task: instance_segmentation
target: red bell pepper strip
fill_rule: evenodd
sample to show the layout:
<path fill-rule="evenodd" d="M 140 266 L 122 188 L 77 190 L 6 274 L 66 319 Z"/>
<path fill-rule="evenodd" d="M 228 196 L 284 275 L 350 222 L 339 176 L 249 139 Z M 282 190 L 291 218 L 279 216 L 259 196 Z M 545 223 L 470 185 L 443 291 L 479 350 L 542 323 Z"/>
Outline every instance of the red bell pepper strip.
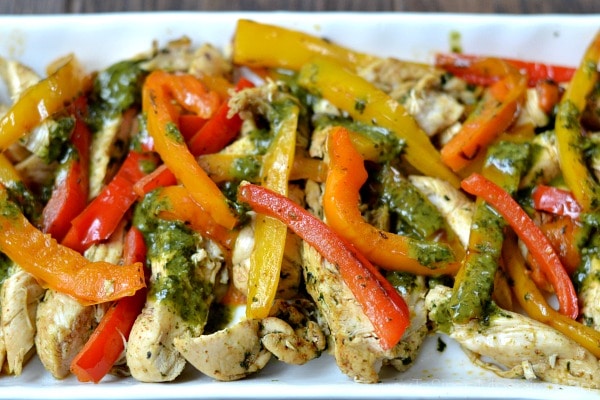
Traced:
<path fill-rule="evenodd" d="M 71 138 L 72 147 L 67 159 L 60 168 L 51 196 L 42 213 L 42 230 L 60 241 L 64 238 L 71 226 L 71 222 L 87 205 L 89 189 L 89 159 L 91 134 L 87 126 L 80 116 L 76 116 L 75 126 Z"/>
<path fill-rule="evenodd" d="M 197 133 L 189 140 L 188 145 L 191 153 L 195 156 L 214 153 L 219 151 L 230 143 L 238 134 L 241 128 L 243 121 L 239 115 L 235 114 L 229 117 L 230 108 L 227 100 L 222 103 L 213 117 L 207 121 Z M 249 80 L 242 78 L 236 85 L 235 90 L 239 91 L 246 88 L 250 88 L 255 86 Z"/>
<path fill-rule="evenodd" d="M 174 185 L 177 183 L 177 179 L 164 163 L 153 171 L 138 180 L 133 186 L 134 192 L 140 197 L 142 197 L 156 188 L 161 187 Z"/>
<path fill-rule="evenodd" d="M 176 97 L 171 86 L 171 79 L 173 75 L 158 70 L 153 72 L 147 77 L 142 90 L 142 107 L 147 117 L 147 124 L 148 130 L 154 141 L 155 149 L 169 169 L 190 192 L 191 196 L 220 224 L 229 229 L 233 228 L 238 221 L 230 208 L 227 199 L 216 184 L 199 165 L 189 150 L 177 126 L 179 112 L 174 101 Z"/>
<path fill-rule="evenodd" d="M 13 203 L 8 200 L 8 192 L 0 185 L 0 251 L 4 252 L 10 259 L 32 275 L 46 287 L 76 297 L 82 304 L 93 304 L 116 300 L 122 297 L 133 295 L 136 291 L 145 286 L 144 269 L 143 265 L 139 263 L 120 266 L 105 262 L 91 262 L 76 251 L 61 245 L 54 239 L 34 227 Z"/>
<path fill-rule="evenodd" d="M 252 184 L 242 184 L 238 191 L 238 199 L 249 204 L 257 212 L 278 219 L 284 223 L 304 240 L 311 245 L 327 260 L 338 267 L 342 277 L 360 304 L 366 315 L 372 323 L 381 343 L 382 348 L 389 349 L 397 344 L 409 324 L 410 312 L 404 300 L 395 289 L 365 257 L 361 254 L 350 244 L 339 236 L 323 222 L 298 205 L 288 198 L 264 187 Z"/>
<path fill-rule="evenodd" d="M 534 208 L 540 211 L 543 211 L 558 215 L 570 217 L 574 219 L 578 219 L 581 212 L 582 212 L 582 208 L 573 195 L 572 192 L 555 187 L 544 185 L 539 185 L 534 190 L 532 196 Z"/>
<path fill-rule="evenodd" d="M 462 181 L 461 186 L 466 192 L 480 197 L 496 209 L 503 217 L 527 247 L 532 256 L 541 267 L 555 291 L 559 304 L 561 313 L 573 319 L 578 318 L 578 298 L 572 283 L 559 258 L 547 238 L 515 200 L 503 189 L 480 174 L 474 173 Z"/>
<path fill-rule="evenodd" d="M 132 296 L 123 298 L 112 304 L 84 346 L 71 362 L 70 369 L 81 382 L 100 382 L 103 377 L 109 373 L 111 368 L 121 355 L 124 349 L 124 343 L 128 338 L 135 320 L 141 311 L 145 303 L 147 290 L 143 287 Z M 125 238 L 123 262 L 127 264 L 136 262 L 145 263 L 146 255 L 146 247 L 142 233 L 133 226 L 128 232 Z"/>
<path fill-rule="evenodd" d="M 489 86 L 499 79 L 497 76 L 483 74 L 470 68 L 473 64 L 482 59 L 487 57 L 454 53 L 438 53 L 435 57 L 435 65 L 472 84 Z M 528 76 L 528 86 L 533 87 L 540 81 L 550 80 L 561 83 L 570 81 L 575 71 L 575 68 L 509 58 L 502 58 L 500 59 L 517 69 L 520 73 Z"/>
<path fill-rule="evenodd" d="M 178 119 L 180 131 L 186 141 L 188 141 L 205 125 L 208 120 L 205 118 L 200 117 L 194 114 L 182 114 Z"/>
<path fill-rule="evenodd" d="M 146 153 L 139 153 L 131 150 L 118 172 L 108 185 L 104 187 L 100 194 L 71 222 L 71 227 L 64 238 L 62 244 L 80 252 L 84 251 L 93 244 L 108 239 L 114 231 L 131 205 L 139 198 L 133 188 L 134 183 L 145 175 L 143 168 L 145 162 L 153 161 L 153 155 Z"/>

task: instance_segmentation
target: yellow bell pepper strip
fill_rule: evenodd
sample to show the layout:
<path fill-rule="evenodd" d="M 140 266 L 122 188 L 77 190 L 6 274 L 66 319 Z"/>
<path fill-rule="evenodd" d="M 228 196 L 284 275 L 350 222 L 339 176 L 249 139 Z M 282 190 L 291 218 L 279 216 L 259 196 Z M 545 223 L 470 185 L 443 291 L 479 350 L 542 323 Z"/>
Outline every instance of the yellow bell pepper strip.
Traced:
<path fill-rule="evenodd" d="M 546 237 L 509 193 L 494 183 L 479 174 L 473 174 L 461 182 L 461 186 L 466 192 L 480 197 L 497 210 L 525 244 L 533 257 L 543 270 L 555 291 L 559 304 L 561 313 L 572 319 L 576 319 L 579 313 L 578 300 L 574 287 L 559 258 Z"/>
<path fill-rule="evenodd" d="M 360 198 L 359 191 L 367 179 L 367 172 L 364 166 L 364 161 L 353 146 L 346 129 L 341 126 L 331 130 L 328 137 L 329 169 L 323 196 L 323 204 L 324 214 L 328 225 L 343 238 L 352 244 L 373 263 L 387 270 L 402 271 L 422 275 L 432 275 L 453 274 L 461 264 L 455 261 L 451 249 L 444 244 L 413 239 L 406 236 L 398 235 L 378 229 L 364 220 L 359 208 Z"/>
<path fill-rule="evenodd" d="M 512 286 L 512 290 L 518 303 L 531 318 L 548 325 L 554 328 L 580 345 L 588 350 L 596 357 L 600 357 L 600 332 L 590 327 L 584 325 L 556 311 L 550 307 L 542 293 L 531 279 L 528 273 L 526 265 L 519 248 L 516 239 L 513 235 L 508 235 L 505 241 L 503 251 L 504 267 L 511 280 Z"/>
<path fill-rule="evenodd" d="M 0 120 L 0 152 L 4 151 L 12 144 L 31 131 L 34 127 L 53 114 L 61 110 L 70 102 L 87 90 L 90 81 L 74 56 L 69 56 L 55 72 L 24 91 L 20 97 Z"/>
<path fill-rule="evenodd" d="M 185 187 L 177 185 L 161 187 L 158 191 L 155 204 L 159 207 L 156 211 L 159 218 L 170 220 L 179 220 L 184 222 L 196 231 L 220 244 L 225 250 L 231 250 L 236 238 L 235 231 L 229 230 L 218 224 L 214 220 L 202 207 L 195 202 Z"/>
<path fill-rule="evenodd" d="M 465 323 L 472 319 L 481 319 L 485 317 L 494 291 L 494 285 L 498 271 L 497 267 L 500 261 L 505 228 L 506 224 L 502 217 L 487 204 L 480 196 L 475 202 L 475 210 L 471 224 L 466 256 L 463 260 L 461 268 L 454 281 L 452 296 L 448 304 L 453 321 L 459 323 Z M 510 195 L 516 194 L 522 176 L 527 169 L 530 151 L 528 146 L 520 143 L 500 142 L 488 149 L 485 162 L 482 171 L 483 176 L 503 189 Z"/>
<path fill-rule="evenodd" d="M 481 61 L 480 69 L 495 69 L 499 71 L 507 71 L 503 77 L 487 89 L 480 103 L 463 124 L 460 130 L 441 150 L 441 157 L 444 163 L 457 173 L 466 167 L 480 152 L 484 152 L 488 145 L 514 122 L 517 116 L 527 88 L 526 77 L 504 65 L 500 60 L 487 59 Z"/>
<path fill-rule="evenodd" d="M 303 208 L 288 198 L 261 186 L 246 183 L 239 186 L 238 199 L 249 204 L 256 212 L 278 219 L 283 222 L 294 232 L 313 247 L 326 259 L 338 268 L 342 278 L 356 298 L 365 314 L 372 323 L 383 349 L 390 349 L 398 343 L 410 322 L 410 312 L 405 301 L 395 289 L 368 260 L 349 243 L 342 238 L 323 222 Z"/>
<path fill-rule="evenodd" d="M 594 87 L 598 79 L 597 65 L 600 60 L 600 32 L 598 32 L 588 47 L 579 66 L 559 103 L 555 123 L 556 140 L 562 174 L 565 182 L 585 212 L 595 211 L 600 205 L 600 187 L 587 166 L 583 149 L 583 138 L 581 132 L 582 128 L 580 122 L 581 115 L 585 109 L 587 97 Z"/>
<path fill-rule="evenodd" d="M 245 180 L 255 183 L 259 181 L 260 168 L 263 161 L 263 156 L 259 155 L 243 156 L 233 154 L 219 153 L 200 155 L 197 159 L 199 164 L 212 180 L 218 183 L 226 181 Z M 327 164 L 320 159 L 312 158 L 296 153 L 293 163 L 289 179 L 291 180 L 310 179 L 317 182 L 325 182 L 327 174 Z"/>
<path fill-rule="evenodd" d="M 283 222 L 271 217 L 263 215 L 257 215 L 254 232 L 255 245 L 249 262 L 246 317 L 258 319 L 267 318 L 277 291 L 287 235 L 287 227 Z M 278 119 L 271 121 L 272 125 L 271 129 L 275 136 L 264 157 L 261 169 L 261 185 L 283 196 L 287 196 L 288 190 L 288 183 L 295 153 L 299 108 L 294 102 L 288 99 L 278 100 L 277 109 Z"/>
<path fill-rule="evenodd" d="M 447 181 L 457 188 L 460 184 L 459 178 L 442 162 L 439 153 L 430 141 L 427 135 L 419 126 L 414 118 L 406 111 L 402 105 L 382 91 L 376 88 L 372 84 L 334 62 L 320 59 L 307 64 L 301 69 L 298 80 L 299 84 L 308 90 L 321 96 L 340 109 L 347 112 L 353 119 L 362 123 L 379 125 L 395 133 L 406 145 L 403 155 L 408 162 L 423 174 L 443 179 Z"/>
<path fill-rule="evenodd" d="M 284 68 L 298 71 L 306 63 L 317 56 L 333 59 L 346 67 L 365 64 L 374 57 L 348 49 L 321 38 L 301 32 L 245 19 L 240 19 L 237 24 L 233 40 L 233 63 L 250 67 Z"/>
<path fill-rule="evenodd" d="M 142 107 L 147 119 L 148 130 L 153 139 L 155 149 L 169 169 L 188 190 L 193 198 L 220 224 L 229 229 L 233 228 L 237 221 L 229 206 L 225 196 L 218 187 L 207 175 L 198 164 L 188 148 L 176 125 L 178 118 L 178 108 L 173 104 L 174 96 L 170 87 L 170 75 L 162 71 L 154 71 L 147 77 L 142 90 Z"/>
<path fill-rule="evenodd" d="M 9 201 L 7 190 L 2 186 L 0 190 L 0 250 L 23 269 L 40 281 L 43 286 L 72 296 L 85 304 L 93 304 L 116 300 L 125 296 L 131 296 L 138 290 L 145 287 L 144 268 L 141 263 L 120 266 L 105 262 L 91 262 L 74 250 L 60 244 L 48 235 L 43 233 L 32 225 L 20 211 L 16 205 Z"/>
<path fill-rule="evenodd" d="M 84 346 L 71 362 L 70 369 L 80 382 L 100 382 L 110 371 L 123 352 L 131 330 L 136 319 L 142 310 L 146 301 L 147 290 L 144 288 L 139 290 L 132 296 L 125 297 L 112 304 Z M 145 263 L 147 251 L 143 235 L 137 228 L 133 227 L 126 233 L 123 254 L 123 260 L 125 264 L 138 262 Z"/>

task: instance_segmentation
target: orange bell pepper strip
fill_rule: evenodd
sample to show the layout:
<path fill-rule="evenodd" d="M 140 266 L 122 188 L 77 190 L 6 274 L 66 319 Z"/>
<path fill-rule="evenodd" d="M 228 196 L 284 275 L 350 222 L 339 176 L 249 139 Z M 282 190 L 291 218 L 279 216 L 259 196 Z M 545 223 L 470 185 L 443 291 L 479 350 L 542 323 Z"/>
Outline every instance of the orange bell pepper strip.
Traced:
<path fill-rule="evenodd" d="M 154 147 L 166 165 L 176 177 L 189 191 L 192 197 L 220 224 L 229 229 L 234 227 L 237 220 L 230 208 L 225 196 L 218 187 L 207 175 L 198 164 L 194 157 L 190 152 L 176 124 L 179 112 L 173 101 L 176 98 L 170 84 L 172 75 L 162 71 L 154 71 L 147 77 L 142 90 L 142 107 L 147 119 L 148 130 L 154 142 Z"/>
<path fill-rule="evenodd" d="M 31 131 L 34 127 L 53 114 L 63 109 L 67 104 L 86 91 L 91 82 L 85 74 L 75 57 L 69 56 L 64 61 L 63 65 L 59 67 L 50 75 L 24 91 L 20 97 L 0 120 L 0 152 L 4 151 L 12 144 Z"/>
<path fill-rule="evenodd" d="M 481 60 L 489 57 L 457 53 L 438 53 L 435 57 L 435 65 L 466 81 L 471 84 L 489 86 L 498 80 L 498 76 L 481 72 L 471 67 Z M 551 81 L 561 83 L 565 83 L 570 81 L 576 69 L 570 67 L 510 58 L 501 58 L 502 61 L 518 70 L 522 74 L 528 76 L 528 86 L 533 87 L 542 81 Z"/>
<path fill-rule="evenodd" d="M 596 211 L 600 206 L 600 186 L 587 165 L 584 153 L 584 145 L 581 123 L 581 115 L 586 107 L 588 94 L 593 90 L 598 80 L 598 73 L 597 69 L 600 58 L 600 32 L 598 32 L 588 47 L 580 63 L 558 106 L 555 123 L 555 131 L 561 171 L 565 182 L 585 212 Z"/>
<path fill-rule="evenodd" d="M 470 164 L 480 152 L 484 152 L 487 146 L 513 123 L 517 116 L 526 91 L 526 77 L 495 59 L 483 59 L 478 66 L 478 69 L 487 70 L 506 74 L 487 89 L 481 102 L 469 116 L 457 134 L 446 144 L 442 147 L 441 156 L 444 163 L 456 172 L 460 171 Z"/>
<path fill-rule="evenodd" d="M 514 236 L 509 235 L 505 241 L 503 252 L 504 263 L 505 269 L 512 282 L 512 289 L 516 299 L 525 312 L 532 318 L 554 328 L 580 345 L 588 350 L 596 357 L 600 357 L 600 332 L 588 326 L 586 326 L 556 311 L 550 307 L 545 298 L 538 288 L 530 278 L 522 255 Z"/>
<path fill-rule="evenodd" d="M 71 221 L 84 210 L 87 204 L 89 189 L 89 166 L 91 133 L 80 115 L 76 115 L 76 120 L 74 130 L 71 135 L 71 142 L 73 146 L 69 151 L 66 161 L 62 161 L 50 198 L 42 211 L 42 230 L 60 241 L 64 238 L 71 226 Z"/>
<path fill-rule="evenodd" d="M 311 214 L 306 210 L 286 197 L 264 187 L 252 184 L 244 184 L 239 187 L 238 194 L 238 199 L 249 204 L 257 212 L 278 219 L 283 222 L 293 231 L 313 247 L 326 259 L 338 268 L 342 278 L 354 295 L 372 324 L 383 349 L 390 349 L 398 343 L 410 323 L 410 312 L 404 300 L 396 290 L 364 256 L 323 222 Z"/>
<path fill-rule="evenodd" d="M 483 199 L 497 210 L 525 244 L 533 257 L 543 270 L 555 291 L 559 304 L 561 314 L 573 319 L 577 318 L 579 313 L 578 300 L 573 284 L 559 258 L 546 237 L 508 192 L 481 175 L 475 173 L 462 181 L 461 187 L 467 192 Z"/>
<path fill-rule="evenodd" d="M 442 161 L 438 150 L 434 147 L 426 133 L 421 129 L 414 118 L 406 111 L 402 105 L 382 91 L 376 88 L 369 82 L 332 61 L 320 59 L 305 65 L 300 72 L 297 82 L 304 88 L 323 97 L 342 110 L 346 111 L 355 120 L 363 123 L 380 125 L 392 132 L 405 142 L 406 146 L 402 154 L 407 161 L 418 170 L 424 174 L 446 180 L 454 186 L 459 188 L 460 180 Z"/>
<path fill-rule="evenodd" d="M 142 310 L 146 300 L 147 288 L 141 288 L 133 296 L 125 297 L 112 304 L 84 346 L 71 362 L 70 369 L 80 382 L 90 382 L 98 383 L 109 373 L 114 364 L 121 356 L 135 320 Z M 146 248 L 142 234 L 137 228 L 133 227 L 126 234 L 123 253 L 123 262 L 127 264 L 139 262 L 145 264 L 146 254 Z"/>
<path fill-rule="evenodd" d="M 455 263 L 452 251 L 446 244 L 418 240 L 384 231 L 376 228 L 365 221 L 359 210 L 360 197 L 359 190 L 367 179 L 367 172 L 364 166 L 364 161 L 351 143 L 347 129 L 335 126 L 330 132 L 327 142 L 330 162 L 323 198 L 323 208 L 327 223 L 337 233 L 352 244 L 372 262 L 385 269 L 424 275 L 454 274 L 460 265 L 459 261 Z"/>
<path fill-rule="evenodd" d="M 31 224 L 14 204 L 9 201 L 6 189 L 2 186 L 0 190 L 0 251 L 4 252 L 10 259 L 41 282 L 43 286 L 72 296 L 85 304 L 93 304 L 116 300 L 122 297 L 132 295 L 141 288 L 145 287 L 144 269 L 141 263 L 120 266 L 105 262 L 91 262 L 76 251 L 61 245 L 54 239 L 40 231 Z"/>
<path fill-rule="evenodd" d="M 163 219 L 170 220 L 178 220 L 188 223 L 192 229 L 209 238 L 214 240 L 226 249 L 231 250 L 235 241 L 235 233 L 216 223 L 212 217 L 199 205 L 195 201 L 184 186 L 173 185 L 160 188 L 157 194 L 158 216 Z"/>

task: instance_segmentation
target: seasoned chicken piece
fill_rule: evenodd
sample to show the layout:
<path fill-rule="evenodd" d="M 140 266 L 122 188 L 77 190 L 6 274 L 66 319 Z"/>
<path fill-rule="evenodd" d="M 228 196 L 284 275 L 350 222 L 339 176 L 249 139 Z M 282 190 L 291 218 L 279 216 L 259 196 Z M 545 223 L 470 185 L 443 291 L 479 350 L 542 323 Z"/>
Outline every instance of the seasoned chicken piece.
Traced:
<path fill-rule="evenodd" d="M 359 69 L 356 73 L 387 93 L 394 93 L 393 98 L 400 98 L 400 93 L 404 93 L 418 80 L 427 75 L 435 74 L 439 77 L 443 74 L 443 71 L 436 69 L 430 65 L 407 62 L 392 58 L 375 59 L 369 64 Z"/>
<path fill-rule="evenodd" d="M 226 381 L 238 380 L 260 370 L 266 366 L 271 357 L 271 353 L 262 346 L 259 333 L 261 321 L 253 319 L 246 319 L 232 326 L 208 335 L 193 337 L 188 334 L 181 335 L 174 339 L 174 346 L 194 367 L 203 373 L 217 380 Z"/>
<path fill-rule="evenodd" d="M 23 366 L 34 352 L 34 339 L 36 331 L 36 313 L 38 305 L 43 296 L 45 291 L 33 276 L 14 265 L 12 274 L 3 282 L 0 294 L 0 302 L 2 306 L 1 317 L 1 329 L 5 342 L 7 367 L 8 373 L 20 375 Z"/>
<path fill-rule="evenodd" d="M 540 107 L 538 91 L 534 88 L 528 88 L 526 91 L 525 101 L 517 119 L 515 126 L 530 124 L 536 127 L 543 127 L 549 124 L 549 117 Z"/>
<path fill-rule="evenodd" d="M 329 330 L 330 349 L 334 356 L 337 364 L 341 371 L 357 382 L 368 383 L 374 383 L 379 381 L 379 369 L 383 363 L 399 366 L 403 369 L 414 360 L 427 330 L 424 324 L 426 318 L 411 318 L 411 325 L 400 342 L 394 348 L 387 350 L 382 349 L 371 322 L 366 316 L 347 285 L 343 281 L 337 267 L 326 260 L 311 246 L 304 242 L 303 249 L 303 265 L 307 291 L 312 297 L 324 319 Z M 424 307 L 417 308 L 413 306 L 410 313 L 424 313 Z"/>
<path fill-rule="evenodd" d="M 281 361 L 289 364 L 300 365 L 320 356 L 321 352 L 327 347 L 326 337 L 317 320 L 317 311 L 313 303 L 302 299 L 291 301 L 276 300 L 270 311 L 269 316 L 261 321 L 262 326 L 260 332 L 263 346 L 267 349 Z"/>
<path fill-rule="evenodd" d="M 47 290 L 43 300 L 38 306 L 36 321 L 37 331 L 35 339 L 36 348 L 40 359 L 45 368 L 57 379 L 65 378 L 70 372 L 70 363 L 86 342 L 106 311 L 108 304 L 101 304 L 94 306 L 84 306 L 71 296 L 51 290 Z M 116 264 L 120 262 L 123 248 L 122 228 L 119 234 L 115 234 L 111 241 L 104 244 L 98 244 L 91 247 L 84 253 L 85 257 L 92 261 L 104 261 Z"/>
<path fill-rule="evenodd" d="M 12 102 L 16 101 L 24 90 L 38 82 L 41 78 L 37 73 L 30 68 L 18 62 L 0 57 L 0 76 L 6 84 Z"/>
<path fill-rule="evenodd" d="M 442 91 L 440 85 L 440 77 L 436 74 L 430 74 L 421 78 L 410 90 L 403 103 L 406 109 L 416 120 L 421 128 L 426 132 L 428 136 L 433 136 L 451 126 L 460 120 L 464 112 L 464 106 L 459 101 L 449 94 Z"/>
<path fill-rule="evenodd" d="M 174 345 L 175 338 L 186 335 L 196 337 L 201 335 L 207 320 L 208 310 L 214 296 L 212 289 L 223 264 L 223 254 L 216 244 L 209 240 L 203 239 L 200 235 L 183 231 L 181 227 L 164 223 L 151 241 L 148 260 L 151 269 L 150 288 L 146 303 L 142 312 L 136 320 L 131 330 L 126 352 L 127 364 L 133 377 L 142 382 L 161 382 L 174 380 L 182 371 L 186 363 L 185 359 Z"/>
<path fill-rule="evenodd" d="M 441 212 L 452 229 L 458 236 L 463 245 L 467 246 L 470 233 L 470 229 L 472 217 L 474 210 L 474 203 L 468 199 L 465 195 L 447 182 L 437 178 L 417 175 L 412 175 L 408 178 L 414 186 L 431 201 L 434 206 Z"/>
<path fill-rule="evenodd" d="M 242 293 L 247 293 L 248 287 L 248 274 L 250 266 L 250 259 L 254 246 L 254 217 L 251 222 L 245 226 L 240 230 L 233 247 L 232 256 L 232 281 L 235 287 Z"/>
<path fill-rule="evenodd" d="M 581 316 L 583 323 L 600 331 L 600 259 L 592 256 L 589 266 L 589 270 L 582 283 L 579 293 L 579 297 L 581 304 Z"/>
<path fill-rule="evenodd" d="M 465 324 L 454 324 L 443 329 L 463 347 L 473 361 L 479 365 L 494 372 L 503 377 L 516 378 L 537 379 L 558 384 L 578 386 L 599 389 L 600 385 L 600 365 L 597 359 L 588 351 L 554 329 L 543 324 L 516 313 L 498 309 L 486 321 L 472 320 Z M 427 307 L 430 311 L 430 317 L 434 322 L 439 319 L 438 313 L 451 296 L 451 288 L 439 285 L 430 291 L 426 298 Z"/>
<path fill-rule="evenodd" d="M 231 75 L 233 68 L 231 61 L 224 56 L 220 50 L 210 44 L 206 43 L 198 48 L 193 54 L 188 70 L 189 73 L 200 76 L 204 75 L 221 76 L 228 79 Z"/>

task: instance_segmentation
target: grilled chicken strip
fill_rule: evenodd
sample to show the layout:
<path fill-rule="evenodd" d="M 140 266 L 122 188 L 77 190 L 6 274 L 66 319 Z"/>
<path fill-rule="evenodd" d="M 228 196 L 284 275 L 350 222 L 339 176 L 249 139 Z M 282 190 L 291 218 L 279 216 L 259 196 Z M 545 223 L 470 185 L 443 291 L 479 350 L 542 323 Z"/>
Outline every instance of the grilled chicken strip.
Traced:
<path fill-rule="evenodd" d="M 46 369 L 57 379 L 62 379 L 69 375 L 71 362 L 86 342 L 108 308 L 108 304 L 103 304 L 92 306 L 84 306 L 71 296 L 51 290 L 47 290 L 43 300 L 38 306 L 36 323 L 37 327 L 35 342 L 39 358 Z M 91 246 L 84 254 L 86 258 L 92 261 L 104 261 L 116 264 L 121 260 L 123 248 L 122 234 L 116 234 L 108 243 Z"/>
<path fill-rule="evenodd" d="M 336 266 L 324 259 L 312 246 L 304 242 L 302 251 L 305 282 L 307 290 L 315 302 L 329 329 L 330 348 L 341 371 L 357 382 L 370 383 L 375 383 L 379 381 L 379 369 L 385 363 L 403 369 L 415 359 L 423 339 L 427 333 L 425 313 L 425 308 L 410 305 L 412 312 L 411 325 L 398 345 L 389 350 L 382 349 L 371 322 L 366 316 L 350 290 L 343 281 Z M 422 301 L 422 296 L 416 296 Z"/>
<path fill-rule="evenodd" d="M 498 309 L 485 323 L 476 319 L 464 324 L 454 324 L 444 328 L 452 339 L 456 340 L 477 364 L 496 373 L 502 377 L 513 378 L 538 379 L 558 384 L 595 388 L 600 388 L 600 365 L 597 359 L 588 351 L 559 332 L 548 326 L 516 313 Z M 426 300 L 431 320 L 441 322 L 438 312 L 451 295 L 451 289 L 439 284 L 428 293 Z"/>
<path fill-rule="evenodd" d="M 149 293 L 143 310 L 136 320 L 131 330 L 126 352 L 127 364 L 133 377 L 139 381 L 148 382 L 172 381 L 181 373 L 187 362 L 184 357 L 173 344 L 176 338 L 186 335 L 196 337 L 201 335 L 207 320 L 208 310 L 214 296 L 212 290 L 223 265 L 223 254 L 214 243 L 190 231 L 182 231 L 180 225 L 161 224 L 149 247 L 148 260 L 151 270 Z"/>
<path fill-rule="evenodd" d="M 5 341 L 7 369 L 8 373 L 18 375 L 22 372 L 23 366 L 35 351 L 34 342 L 36 331 L 36 311 L 45 291 L 33 276 L 14 265 L 14 271 L 3 283 L 0 293 L 0 302 L 2 309 L 0 320 L 2 333 Z"/>

